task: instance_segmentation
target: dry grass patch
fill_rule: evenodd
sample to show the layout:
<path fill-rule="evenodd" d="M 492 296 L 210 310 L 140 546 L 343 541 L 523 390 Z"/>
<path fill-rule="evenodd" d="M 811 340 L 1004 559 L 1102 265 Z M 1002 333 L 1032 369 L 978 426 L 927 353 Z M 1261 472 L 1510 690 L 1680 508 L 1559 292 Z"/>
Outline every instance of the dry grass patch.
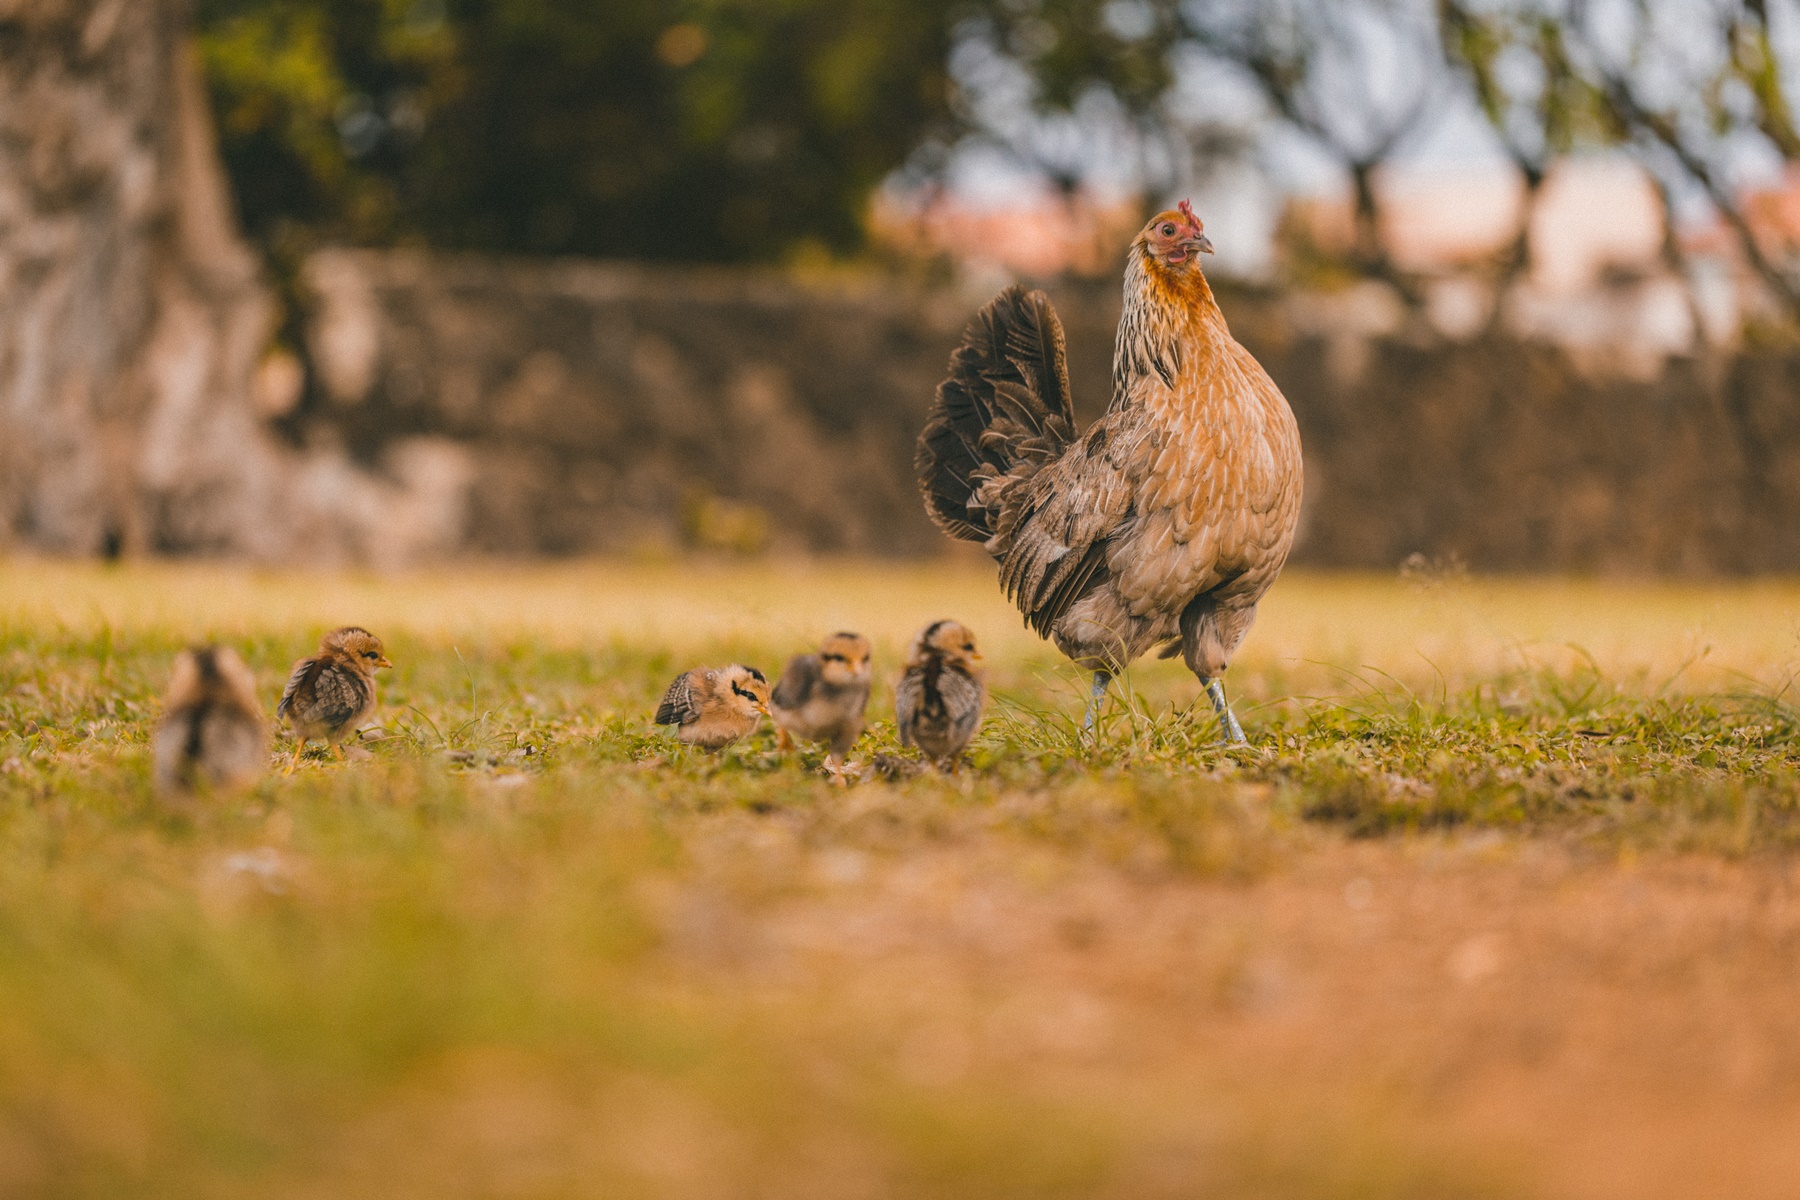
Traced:
<path fill-rule="evenodd" d="M 1800 589 L 1297 577 L 1279 587 L 1230 678 L 1255 744 L 1222 749 L 1190 679 L 1163 663 L 1132 672 L 1094 739 L 1076 729 L 1086 688 L 996 598 L 989 572 L 959 567 L 710 565 L 477 568 L 394 577 L 285 575 L 221 568 L 10 564 L 0 585 L 0 1190 L 19 1195 L 1110 1197 L 1778 1196 L 1800 1168 L 1781 1129 L 1800 1114 L 1800 1046 L 1790 1034 L 1800 921 L 1790 861 L 1800 819 L 1793 695 Z M 762 736 L 717 758 L 675 748 L 647 715 L 676 669 L 735 657 L 771 668 L 834 627 L 863 629 L 888 672 L 918 624 L 952 614 L 974 625 L 992 662 L 996 705 L 964 775 L 836 789 Z M 174 810 L 150 795 L 146 740 L 173 652 L 192 638 L 229 639 L 260 673 L 266 696 L 323 629 L 347 620 L 374 627 L 396 661 L 368 758 L 342 766 L 316 759 L 240 799 Z M 863 753 L 894 747 L 885 690 Z"/>

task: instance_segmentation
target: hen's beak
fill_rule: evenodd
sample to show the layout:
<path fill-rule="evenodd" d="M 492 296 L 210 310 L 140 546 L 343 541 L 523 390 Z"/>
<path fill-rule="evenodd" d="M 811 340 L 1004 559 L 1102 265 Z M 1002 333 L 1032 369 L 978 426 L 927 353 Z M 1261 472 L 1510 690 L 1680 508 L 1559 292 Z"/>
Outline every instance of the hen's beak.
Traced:
<path fill-rule="evenodd" d="M 1210 254 L 1215 252 L 1213 245 L 1203 233 L 1184 240 L 1183 244 L 1190 247 L 1196 251 Z"/>

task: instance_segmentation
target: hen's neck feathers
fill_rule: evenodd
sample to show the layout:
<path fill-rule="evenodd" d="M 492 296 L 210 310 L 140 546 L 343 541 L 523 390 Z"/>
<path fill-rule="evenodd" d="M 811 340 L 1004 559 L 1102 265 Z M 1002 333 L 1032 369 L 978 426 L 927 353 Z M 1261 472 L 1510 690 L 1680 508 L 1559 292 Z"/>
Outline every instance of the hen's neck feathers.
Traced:
<path fill-rule="evenodd" d="M 1115 346 L 1112 405 L 1115 409 L 1129 402 L 1132 381 L 1154 373 L 1172 389 L 1185 371 L 1214 362 L 1226 353 L 1232 340 L 1211 289 L 1198 266 L 1185 270 L 1172 269 L 1153 260 L 1141 245 L 1134 245 L 1129 253 L 1125 278 L 1124 305 Z"/>

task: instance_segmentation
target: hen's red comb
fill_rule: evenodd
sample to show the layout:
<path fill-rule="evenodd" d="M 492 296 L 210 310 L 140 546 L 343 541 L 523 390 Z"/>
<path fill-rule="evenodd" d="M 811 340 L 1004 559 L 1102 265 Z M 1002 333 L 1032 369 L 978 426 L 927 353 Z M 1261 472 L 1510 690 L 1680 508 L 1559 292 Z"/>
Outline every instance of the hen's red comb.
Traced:
<path fill-rule="evenodd" d="M 1178 204 L 1178 209 L 1197 233 L 1202 231 L 1201 223 L 1192 210 L 1189 200 L 1183 199 Z"/>

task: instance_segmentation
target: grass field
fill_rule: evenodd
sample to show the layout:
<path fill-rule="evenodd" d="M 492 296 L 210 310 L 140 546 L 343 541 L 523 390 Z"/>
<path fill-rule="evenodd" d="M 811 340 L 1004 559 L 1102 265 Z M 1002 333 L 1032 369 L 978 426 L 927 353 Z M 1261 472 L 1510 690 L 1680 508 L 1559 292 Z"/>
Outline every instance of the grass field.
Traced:
<path fill-rule="evenodd" d="M 1793 679 L 1800 668 L 1800 584 L 1715 586 L 1291 575 L 1278 586 L 1227 679 L 1253 744 L 1224 749 L 1190 676 L 1164 662 L 1134 669 L 1092 741 L 1077 734 L 1086 682 L 1022 627 L 981 565 L 482 565 L 394 577 L 14 561 L 0 565 L 0 1196 L 1225 1197 L 1789 1196 L 1800 1173 L 1800 888 L 1800 775 Z M 910 633 L 941 615 L 962 618 L 981 636 L 996 699 L 964 774 L 836 789 L 805 760 L 779 761 L 767 733 L 716 758 L 678 749 L 647 717 L 677 669 L 738 658 L 769 670 L 839 626 L 871 635 L 882 680 L 860 757 L 893 747 L 888 687 Z M 395 665 L 362 753 L 344 765 L 317 757 L 239 799 L 182 808 L 151 795 L 146 742 L 174 651 L 196 638 L 229 640 L 255 666 L 271 708 L 287 666 L 332 625 L 356 621 L 384 636 Z"/>

